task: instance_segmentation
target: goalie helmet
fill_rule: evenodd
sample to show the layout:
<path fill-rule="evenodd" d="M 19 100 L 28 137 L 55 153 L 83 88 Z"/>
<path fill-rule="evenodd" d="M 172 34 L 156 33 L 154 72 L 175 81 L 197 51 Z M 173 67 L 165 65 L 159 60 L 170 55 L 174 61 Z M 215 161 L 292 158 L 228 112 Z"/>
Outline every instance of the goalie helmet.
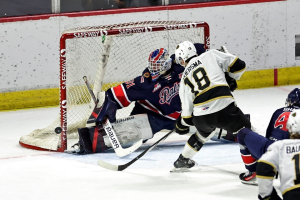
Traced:
<path fill-rule="evenodd" d="M 185 41 L 177 45 L 176 49 L 175 50 L 175 57 L 176 63 L 182 65 L 184 68 L 185 66 L 185 62 L 190 58 L 197 56 L 197 51 L 193 43 L 189 41 Z"/>
<path fill-rule="evenodd" d="M 300 137 L 300 109 L 298 109 L 294 110 L 294 111 L 290 113 L 287 123 L 287 128 L 292 138 L 293 137 Z"/>
<path fill-rule="evenodd" d="M 296 88 L 290 92 L 286 100 L 286 101 L 285 105 L 288 106 L 295 106 L 300 107 L 300 90 L 297 88 Z"/>
<path fill-rule="evenodd" d="M 156 50 L 150 53 L 148 60 L 148 69 L 151 75 L 153 81 L 157 80 L 158 78 L 171 68 L 172 63 L 172 59 L 169 58 L 167 49 L 161 48 L 160 49 L 156 49 Z"/>

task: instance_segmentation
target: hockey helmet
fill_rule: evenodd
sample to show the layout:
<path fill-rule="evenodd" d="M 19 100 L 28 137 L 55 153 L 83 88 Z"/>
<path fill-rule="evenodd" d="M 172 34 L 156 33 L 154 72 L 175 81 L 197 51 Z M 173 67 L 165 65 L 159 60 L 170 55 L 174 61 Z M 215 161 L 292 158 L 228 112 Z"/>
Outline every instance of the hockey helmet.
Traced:
<path fill-rule="evenodd" d="M 295 109 L 297 110 L 292 111 L 289 116 L 287 123 L 287 128 L 291 136 L 296 136 L 296 134 L 299 138 L 300 136 L 300 109 Z"/>
<path fill-rule="evenodd" d="M 160 49 L 156 49 L 156 50 L 150 53 L 148 60 L 148 69 L 151 75 L 153 81 L 157 80 L 158 78 L 168 70 L 171 68 L 172 63 L 172 59 L 169 58 L 167 49 L 161 48 Z"/>
<path fill-rule="evenodd" d="M 286 100 L 286 101 L 285 105 L 288 106 L 295 106 L 300 107 L 300 90 L 297 88 L 296 88 L 290 92 Z"/>
<path fill-rule="evenodd" d="M 182 65 L 184 67 L 185 67 L 185 63 L 188 59 L 192 57 L 197 56 L 197 51 L 193 43 L 189 41 L 185 41 L 179 44 L 178 44 L 175 50 L 175 57 L 176 63 Z"/>

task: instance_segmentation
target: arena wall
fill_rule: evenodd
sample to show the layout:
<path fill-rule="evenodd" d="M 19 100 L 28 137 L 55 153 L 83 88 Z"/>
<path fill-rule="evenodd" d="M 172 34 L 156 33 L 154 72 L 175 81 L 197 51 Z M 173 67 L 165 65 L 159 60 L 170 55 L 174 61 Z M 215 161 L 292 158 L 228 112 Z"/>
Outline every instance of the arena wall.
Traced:
<path fill-rule="evenodd" d="M 210 27 L 210 48 L 218 48 L 222 45 L 226 45 L 230 52 L 238 56 L 247 63 L 247 70 L 238 83 L 238 89 L 265 87 L 280 85 L 300 84 L 300 60 L 296 60 L 295 49 L 295 37 L 300 34 L 300 0 L 239 0 L 217 2 L 140 8 L 61 14 L 6 18 L 0 18 L 0 110 L 7 110 L 45 106 L 57 106 L 59 102 L 59 40 L 62 32 L 68 29 L 85 26 L 90 26 L 142 21 L 170 20 L 189 21 L 206 21 Z"/>

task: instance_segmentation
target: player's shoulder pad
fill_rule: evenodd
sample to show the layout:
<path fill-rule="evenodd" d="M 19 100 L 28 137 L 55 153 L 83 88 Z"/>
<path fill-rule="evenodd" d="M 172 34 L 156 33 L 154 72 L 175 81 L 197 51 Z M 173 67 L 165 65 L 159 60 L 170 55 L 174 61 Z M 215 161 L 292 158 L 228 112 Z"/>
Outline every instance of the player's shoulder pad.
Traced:
<path fill-rule="evenodd" d="M 194 45 L 196 49 L 198 55 L 200 55 L 205 52 L 206 52 L 206 49 L 204 48 L 204 44 L 200 43 L 194 43 Z"/>
<path fill-rule="evenodd" d="M 275 149 L 275 151 L 279 150 L 283 147 L 284 143 L 285 140 L 289 140 L 290 139 L 286 139 L 284 140 L 279 140 L 273 143 L 267 148 L 267 152 L 270 151 L 274 151 Z"/>
<path fill-rule="evenodd" d="M 173 72 L 178 73 L 179 73 L 183 72 L 185 68 L 182 66 L 178 64 L 173 63 L 172 66 L 172 68 L 171 68 Z"/>

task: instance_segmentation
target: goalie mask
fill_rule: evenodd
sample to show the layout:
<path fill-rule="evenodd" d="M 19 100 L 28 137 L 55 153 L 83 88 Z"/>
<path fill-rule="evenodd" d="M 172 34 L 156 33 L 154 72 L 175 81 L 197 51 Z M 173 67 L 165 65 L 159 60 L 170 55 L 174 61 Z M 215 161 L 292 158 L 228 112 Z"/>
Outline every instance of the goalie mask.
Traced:
<path fill-rule="evenodd" d="M 171 68 L 172 63 L 172 59 L 169 58 L 167 49 L 161 48 L 159 49 L 157 49 L 150 54 L 148 60 L 148 69 L 151 75 L 153 81 L 157 80 L 158 78 L 168 70 Z"/>
<path fill-rule="evenodd" d="M 176 49 L 175 50 L 175 57 L 176 63 L 181 65 L 181 66 L 185 67 L 185 62 L 189 59 L 195 56 L 197 56 L 197 51 L 194 45 L 194 44 L 189 41 L 185 41 L 177 45 Z"/>
<path fill-rule="evenodd" d="M 286 101 L 285 105 L 288 106 L 295 106 L 300 107 L 300 90 L 297 88 L 296 88 L 290 92 L 286 100 Z"/>
<path fill-rule="evenodd" d="M 290 113 L 287 123 L 287 128 L 292 138 L 293 137 L 300 137 L 300 109 L 298 109 L 294 110 L 294 111 Z"/>

